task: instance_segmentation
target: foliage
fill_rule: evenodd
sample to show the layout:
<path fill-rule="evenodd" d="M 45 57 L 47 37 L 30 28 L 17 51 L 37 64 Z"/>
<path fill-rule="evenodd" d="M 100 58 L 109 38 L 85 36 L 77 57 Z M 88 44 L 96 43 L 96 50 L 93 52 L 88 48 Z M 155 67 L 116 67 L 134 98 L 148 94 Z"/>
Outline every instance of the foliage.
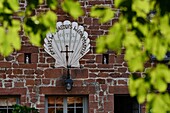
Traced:
<path fill-rule="evenodd" d="M 146 102 L 147 107 L 147 111 L 153 113 L 166 113 L 170 112 L 170 96 L 167 90 L 167 84 L 170 83 L 170 70 L 168 69 L 168 65 L 164 64 L 163 65 L 161 61 L 165 58 L 166 53 L 170 50 L 170 7 L 169 9 L 170 1 L 168 0 L 162 0 L 164 1 L 158 0 L 115 0 L 115 6 L 121 10 L 121 13 L 119 18 L 119 22 L 113 25 L 110 29 L 108 35 L 99 37 L 97 41 L 98 52 L 105 52 L 109 49 L 115 50 L 121 52 L 122 47 L 126 49 L 125 55 L 125 59 L 128 63 L 129 69 L 132 73 L 135 72 L 146 72 L 140 77 L 136 76 L 138 75 L 132 74 L 129 82 L 129 89 L 131 96 L 137 96 L 138 102 L 142 103 Z M 158 61 L 157 65 L 149 68 L 146 70 L 144 67 L 145 63 L 150 60 L 150 55 L 154 55 Z M 101 20 L 105 18 L 110 19 L 113 19 L 105 14 L 103 18 L 101 15 L 103 11 L 102 10 L 98 12 L 97 5 L 91 11 L 92 16 L 97 17 Z M 104 21 L 99 21 L 102 22 Z"/>
<path fill-rule="evenodd" d="M 13 52 L 13 50 L 19 50 L 21 47 L 21 40 L 20 36 L 18 32 L 24 29 L 24 33 L 30 38 L 30 42 L 34 45 L 39 46 L 41 46 L 43 40 L 48 32 L 53 32 L 56 30 L 56 26 L 57 16 L 55 10 L 57 10 L 59 2 L 57 0 L 20 0 L 26 3 L 26 7 L 25 11 L 21 10 L 19 6 L 19 0 L 0 0 L 0 48 L 0 52 L 3 56 L 7 56 Z M 80 6 L 80 3 L 76 1 L 72 0 L 63 0 L 65 1 L 61 3 L 63 10 L 67 12 L 76 19 L 83 14 L 83 11 Z M 42 12 L 35 15 L 35 11 L 39 8 L 41 4 L 46 4 L 47 8 L 48 7 L 47 11 Z M 21 19 L 19 19 L 15 17 L 19 17 Z"/>
<path fill-rule="evenodd" d="M 157 113 L 165 113 L 170 112 L 170 96 L 167 92 L 167 83 L 170 83 L 170 77 L 169 75 L 170 71 L 166 65 L 160 63 L 164 58 L 166 53 L 170 50 L 170 1 L 168 0 L 114 0 L 114 4 L 116 8 L 120 9 L 119 22 L 115 23 L 109 30 L 108 35 L 102 36 L 98 38 L 97 43 L 97 52 L 105 52 L 109 49 L 115 50 L 121 53 L 122 47 L 126 49 L 125 54 L 125 59 L 128 63 L 129 69 L 132 73 L 135 72 L 145 72 L 140 78 L 134 74 L 130 77 L 129 85 L 129 89 L 131 96 L 136 96 L 140 104 L 146 102 L 148 112 Z M 25 11 L 20 10 L 18 0 L 0 0 L 0 53 L 5 56 L 8 56 L 14 49 L 17 50 L 21 48 L 21 40 L 18 32 L 23 29 L 25 34 L 29 37 L 32 44 L 40 46 L 45 35 L 49 32 L 53 32 L 56 26 L 57 16 L 54 11 L 57 10 L 58 3 L 63 10 L 71 15 L 75 19 L 84 14 L 81 8 L 80 3 L 74 0 L 63 0 L 61 4 L 56 0 L 46 0 L 46 4 L 50 10 L 34 15 L 35 10 L 39 8 L 44 1 L 45 0 L 26 0 L 27 5 Z M 109 7 L 101 6 L 102 5 L 92 7 L 90 16 L 99 18 L 99 22 L 103 23 L 111 20 L 114 16 L 115 10 Z M 148 68 L 147 71 L 144 67 L 145 63 L 150 59 L 150 55 L 154 55 L 159 62 L 158 62 L 156 66 Z M 15 19 L 16 16 L 20 16 L 21 20 Z"/>
<path fill-rule="evenodd" d="M 64 0 L 64 3 L 63 1 L 61 5 L 63 10 L 68 13 L 75 19 L 79 17 L 81 15 L 83 15 L 83 10 L 82 10 L 79 2 L 74 2 L 74 0 Z"/>
<path fill-rule="evenodd" d="M 90 15 L 94 17 L 99 17 L 99 21 L 102 23 L 106 22 L 110 20 L 110 18 L 113 18 L 114 14 L 114 13 L 111 9 L 110 7 L 99 6 L 95 6 L 91 8 L 91 12 Z"/>
<path fill-rule="evenodd" d="M 13 106 L 14 109 L 13 109 L 12 113 L 39 113 L 37 109 L 28 107 L 26 106 L 24 106 L 16 104 L 16 105 Z"/>

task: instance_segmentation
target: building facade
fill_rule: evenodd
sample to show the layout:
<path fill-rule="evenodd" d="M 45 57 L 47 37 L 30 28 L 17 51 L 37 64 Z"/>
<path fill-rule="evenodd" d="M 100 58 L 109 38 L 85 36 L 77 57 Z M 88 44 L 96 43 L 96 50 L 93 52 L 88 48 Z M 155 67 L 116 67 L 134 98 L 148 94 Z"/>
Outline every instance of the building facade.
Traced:
<path fill-rule="evenodd" d="M 127 64 L 124 60 L 124 50 L 121 54 L 117 54 L 113 51 L 109 51 L 103 54 L 96 54 L 96 43 L 95 39 L 101 35 L 107 34 L 108 30 L 118 19 L 117 14 L 112 21 L 104 24 L 99 24 L 97 19 L 93 18 L 89 16 L 90 10 L 92 6 L 101 4 L 109 6 L 114 9 L 114 5 L 113 0 L 101 0 L 97 1 L 87 0 L 82 0 L 80 2 L 85 12 L 84 16 L 80 17 L 77 21 L 78 24 L 83 26 L 87 32 L 89 40 L 91 45 L 90 50 L 80 61 L 81 67 L 77 68 L 70 68 L 70 75 L 73 82 L 73 86 L 71 91 L 67 91 L 65 87 L 65 81 L 67 77 L 68 71 L 66 68 L 54 68 L 55 61 L 48 53 L 44 51 L 44 47 L 36 47 L 31 45 L 28 38 L 25 34 L 23 30 L 19 31 L 22 41 L 22 46 L 21 50 L 13 52 L 11 55 L 5 58 L 1 56 L 0 59 L 0 113 L 4 113 L 11 112 L 11 105 L 16 104 L 27 105 L 25 106 L 34 107 L 40 111 L 40 113 L 108 113 L 144 113 L 145 108 L 137 103 L 136 99 L 130 98 L 128 90 L 128 78 L 130 74 Z M 72 22 L 75 21 L 69 15 L 65 13 L 59 8 L 56 12 L 58 16 L 58 21 L 64 22 L 62 21 L 68 20 Z M 35 14 L 49 10 L 44 2 L 39 8 L 35 10 Z M 25 10 L 26 3 L 25 0 L 20 0 L 20 10 Z M 149 62 L 146 67 L 151 65 Z M 119 10 L 115 9 L 116 10 L 119 15 Z M 14 18 L 22 19 L 18 17 L 14 17 Z"/>

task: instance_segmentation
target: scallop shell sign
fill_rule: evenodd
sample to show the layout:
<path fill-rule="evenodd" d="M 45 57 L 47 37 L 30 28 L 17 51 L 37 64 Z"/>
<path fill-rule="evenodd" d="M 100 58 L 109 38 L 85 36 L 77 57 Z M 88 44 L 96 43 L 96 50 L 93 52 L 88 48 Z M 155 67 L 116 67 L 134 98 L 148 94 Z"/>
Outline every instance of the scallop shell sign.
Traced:
<path fill-rule="evenodd" d="M 71 22 L 67 20 L 63 22 L 57 22 L 56 26 L 57 30 L 55 33 L 49 33 L 47 34 L 45 39 L 44 40 L 44 50 L 55 59 L 55 67 L 63 67 L 67 68 L 68 66 L 75 67 L 80 67 L 79 61 L 83 56 L 89 52 L 90 48 L 90 39 L 88 38 L 88 34 L 85 30 L 84 32 L 84 27 L 80 25 L 79 26 L 77 22 Z"/>

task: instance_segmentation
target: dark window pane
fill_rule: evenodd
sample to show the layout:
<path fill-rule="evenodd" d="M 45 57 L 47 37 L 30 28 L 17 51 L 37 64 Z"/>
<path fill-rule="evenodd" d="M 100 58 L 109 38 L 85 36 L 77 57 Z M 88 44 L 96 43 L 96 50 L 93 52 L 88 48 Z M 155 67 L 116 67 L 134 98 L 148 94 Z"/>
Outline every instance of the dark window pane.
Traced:
<path fill-rule="evenodd" d="M 63 108 L 57 108 L 56 111 L 56 113 L 63 113 Z"/>
<path fill-rule="evenodd" d="M 55 113 L 55 108 L 48 108 L 48 113 Z"/>
<path fill-rule="evenodd" d="M 139 105 L 136 100 L 135 98 L 132 98 L 128 95 L 115 95 L 114 100 L 114 108 L 115 112 L 113 113 L 139 113 L 139 109 L 140 111 L 139 106 Z"/>
<path fill-rule="evenodd" d="M 75 99 L 74 97 L 67 97 L 67 103 L 68 107 L 74 107 L 74 103 Z"/>
<path fill-rule="evenodd" d="M 7 110 L 5 109 L 2 110 L 1 108 L 0 113 L 7 113 Z"/>
<path fill-rule="evenodd" d="M 62 107 L 63 105 L 63 97 L 48 97 L 48 107 L 56 106 L 55 105 L 55 103 L 57 107 Z"/>
<path fill-rule="evenodd" d="M 68 108 L 68 113 L 74 113 L 74 108 Z"/>
<path fill-rule="evenodd" d="M 77 108 L 76 111 L 76 113 L 83 113 L 83 108 Z"/>
<path fill-rule="evenodd" d="M 56 97 L 56 106 L 58 107 L 62 107 L 63 105 L 63 97 Z"/>
<path fill-rule="evenodd" d="M 49 97 L 48 100 L 48 107 L 55 106 L 55 97 Z"/>
<path fill-rule="evenodd" d="M 76 108 L 77 107 L 82 107 L 83 105 L 83 98 L 81 97 L 75 97 Z"/>
<path fill-rule="evenodd" d="M 2 109 L 6 108 L 7 110 L 7 106 L 0 106 L 0 109 Z"/>
<path fill-rule="evenodd" d="M 12 109 L 8 109 L 8 113 L 12 113 Z"/>

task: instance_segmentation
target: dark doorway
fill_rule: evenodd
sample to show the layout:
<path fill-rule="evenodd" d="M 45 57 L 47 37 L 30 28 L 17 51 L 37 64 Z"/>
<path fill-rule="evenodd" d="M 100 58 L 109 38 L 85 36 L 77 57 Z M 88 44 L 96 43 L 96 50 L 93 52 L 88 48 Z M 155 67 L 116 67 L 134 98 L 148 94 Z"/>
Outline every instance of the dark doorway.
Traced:
<path fill-rule="evenodd" d="M 136 99 L 129 96 L 130 95 L 116 94 L 118 95 L 114 95 L 114 113 L 140 113 L 140 107 Z"/>

